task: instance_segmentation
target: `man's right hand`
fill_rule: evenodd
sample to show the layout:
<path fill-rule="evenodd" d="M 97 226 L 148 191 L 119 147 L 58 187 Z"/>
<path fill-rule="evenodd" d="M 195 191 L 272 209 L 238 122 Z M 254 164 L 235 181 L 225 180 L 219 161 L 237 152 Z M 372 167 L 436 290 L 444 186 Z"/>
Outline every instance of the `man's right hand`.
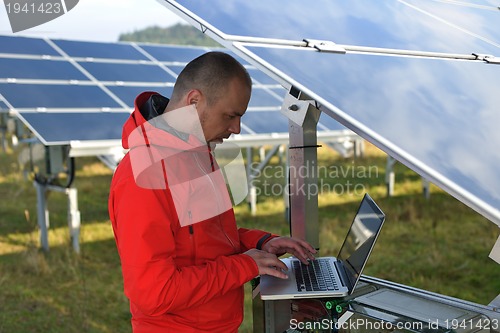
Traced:
<path fill-rule="evenodd" d="M 259 275 L 271 275 L 280 278 L 285 279 L 289 278 L 287 274 L 283 272 L 288 270 L 286 265 L 275 255 L 271 253 L 264 251 L 255 249 L 251 249 L 243 253 L 253 258 L 257 265 L 259 270 Z"/>

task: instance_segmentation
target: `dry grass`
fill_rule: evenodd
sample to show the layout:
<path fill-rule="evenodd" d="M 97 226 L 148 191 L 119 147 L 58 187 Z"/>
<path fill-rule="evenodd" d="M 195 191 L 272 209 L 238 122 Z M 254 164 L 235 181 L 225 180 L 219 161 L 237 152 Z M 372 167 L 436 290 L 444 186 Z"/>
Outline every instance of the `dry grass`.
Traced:
<path fill-rule="evenodd" d="M 86 332 L 130 332 L 130 318 L 127 301 L 123 295 L 120 266 L 107 213 L 107 198 L 111 172 L 98 161 L 90 158 L 77 160 L 78 169 L 75 185 L 79 190 L 79 206 L 82 215 L 81 256 L 74 255 L 70 245 L 66 219 L 66 198 L 60 193 L 50 193 L 51 228 L 49 233 L 50 253 L 40 252 L 36 219 L 36 200 L 34 187 L 16 165 L 16 155 L 12 152 L 0 154 L 0 286 L 0 333 L 23 332 L 79 333 Z M 486 257 L 498 236 L 498 227 L 433 186 L 431 200 L 422 198 L 420 178 L 403 166 L 396 165 L 397 179 L 394 198 L 385 198 L 385 155 L 368 144 L 366 158 L 359 160 L 343 160 L 326 148 L 320 151 L 320 165 L 346 168 L 356 166 L 376 167 L 378 172 L 364 178 L 358 174 L 324 179 L 325 184 L 344 184 L 348 181 L 363 185 L 377 201 L 387 214 L 387 222 L 366 270 L 365 274 L 481 303 L 487 303 L 500 292 L 500 266 Z M 322 254 L 336 254 L 360 198 L 349 194 L 324 193 L 319 196 L 320 241 Z M 235 208 L 240 226 L 264 229 L 285 235 L 288 231 L 282 197 L 259 197 L 258 216 L 252 216 L 244 203 Z M 246 317 L 241 332 L 251 332 L 250 298 L 247 294 Z M 282 184 L 283 179 L 270 179 L 277 184 Z M 279 163 L 274 158 L 271 163 Z"/>

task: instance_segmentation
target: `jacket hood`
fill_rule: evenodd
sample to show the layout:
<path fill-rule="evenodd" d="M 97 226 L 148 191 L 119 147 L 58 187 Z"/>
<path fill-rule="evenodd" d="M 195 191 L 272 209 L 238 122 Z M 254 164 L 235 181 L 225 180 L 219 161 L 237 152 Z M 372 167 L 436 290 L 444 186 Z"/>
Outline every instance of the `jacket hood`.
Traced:
<path fill-rule="evenodd" d="M 129 149 L 140 146 L 157 147 L 165 147 L 176 150 L 190 150 L 202 147 L 204 150 L 207 146 L 195 106 L 188 106 L 165 113 L 163 113 L 169 102 L 169 99 L 155 92 L 143 92 L 136 97 L 134 104 L 134 110 L 123 126 L 122 135 L 122 145 L 125 149 Z"/>
<path fill-rule="evenodd" d="M 122 144 L 123 148 L 128 149 L 130 148 L 129 142 L 128 142 L 130 134 L 140 126 L 149 120 L 153 118 L 153 112 L 158 112 L 157 115 L 163 113 L 164 109 L 169 102 L 168 98 L 162 96 L 156 92 L 149 91 L 141 93 L 137 96 L 134 102 L 134 110 L 130 116 L 125 123 L 122 130 Z M 165 99 L 165 105 L 162 110 L 159 110 L 159 104 L 153 102 L 156 98 L 152 98 L 155 96 Z M 143 112 L 140 112 L 142 108 Z"/>

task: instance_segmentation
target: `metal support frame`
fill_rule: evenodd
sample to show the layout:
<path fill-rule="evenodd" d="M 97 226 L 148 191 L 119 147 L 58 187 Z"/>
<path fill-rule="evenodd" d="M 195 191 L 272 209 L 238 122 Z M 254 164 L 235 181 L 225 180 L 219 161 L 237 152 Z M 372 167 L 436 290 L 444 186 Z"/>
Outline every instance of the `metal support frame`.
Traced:
<path fill-rule="evenodd" d="M 34 184 L 37 194 L 37 217 L 40 234 L 40 242 L 43 250 L 49 251 L 48 230 L 50 226 L 48 203 L 48 194 L 50 191 L 63 193 L 67 196 L 68 208 L 67 216 L 70 239 L 73 248 L 76 253 L 80 253 L 79 239 L 81 220 L 81 216 L 78 207 L 78 193 L 77 189 L 71 186 L 74 176 L 74 162 L 73 158 L 69 156 L 69 146 L 45 146 L 45 163 L 46 167 L 44 176 L 39 173 L 35 174 Z M 68 174 L 68 180 L 64 186 L 58 184 L 58 176 L 62 173 Z"/>
<path fill-rule="evenodd" d="M 387 154 L 386 170 L 386 174 L 385 178 L 387 193 L 387 197 L 391 197 L 394 193 L 395 176 L 394 169 L 394 165 L 396 164 L 397 160 L 391 156 Z M 422 188 L 423 194 L 426 199 L 430 199 L 430 188 L 431 182 L 427 179 L 421 176 L 422 182 Z"/>
<path fill-rule="evenodd" d="M 38 224 L 40 231 L 40 240 L 43 251 L 49 251 L 48 230 L 50 225 L 49 218 L 49 213 L 47 201 L 47 193 L 50 191 L 60 192 L 66 194 L 68 199 L 68 224 L 71 243 L 76 253 L 80 253 L 79 239 L 81 220 L 80 212 L 78 208 L 77 189 L 44 184 L 35 180 L 34 184 L 37 194 L 37 214 Z"/>
<path fill-rule="evenodd" d="M 292 236 L 308 241 L 314 248 L 319 248 L 318 198 L 317 152 L 317 125 L 321 113 L 309 96 L 292 88 L 289 94 L 285 98 L 281 112 L 289 118 L 289 137 L 290 143 L 288 151 L 288 184 L 290 227 L 290 232 Z"/>
<path fill-rule="evenodd" d="M 259 148 L 260 161 L 259 165 L 255 168 L 252 167 L 253 161 L 253 151 L 252 147 L 247 147 L 247 163 L 248 185 L 248 190 L 249 194 L 247 198 L 247 201 L 250 207 L 252 217 L 255 216 L 257 211 L 257 189 L 254 182 L 257 176 L 270 161 L 272 157 L 278 153 L 280 157 L 280 162 L 282 159 L 282 154 L 283 150 L 282 145 L 276 145 L 271 148 L 266 154 L 264 146 Z"/>
<path fill-rule="evenodd" d="M 398 161 L 392 157 L 388 155 L 387 157 L 386 168 L 386 174 L 385 179 L 387 192 L 387 196 L 389 197 L 393 196 L 394 191 L 395 175 L 393 168 L 395 164 Z"/>
<path fill-rule="evenodd" d="M 5 111 L 4 113 L 0 107 L 0 132 L 1 140 L 2 152 L 6 152 L 8 148 L 7 139 L 8 126 L 7 125 L 8 114 Z"/>
<path fill-rule="evenodd" d="M 338 152 L 343 158 L 347 158 L 351 157 L 360 158 L 364 156 L 364 140 L 360 137 L 356 138 L 348 138 L 344 141 L 329 141 L 323 142 L 328 146 Z"/>

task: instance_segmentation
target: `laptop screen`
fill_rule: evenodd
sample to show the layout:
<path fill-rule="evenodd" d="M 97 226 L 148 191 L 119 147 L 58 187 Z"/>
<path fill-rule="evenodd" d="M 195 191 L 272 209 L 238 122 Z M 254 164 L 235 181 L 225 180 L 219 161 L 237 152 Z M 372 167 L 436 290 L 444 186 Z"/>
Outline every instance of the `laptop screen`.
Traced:
<path fill-rule="evenodd" d="M 385 215 L 380 209 L 369 195 L 365 194 L 356 214 L 346 237 L 337 257 L 343 264 L 349 279 L 350 284 L 353 289 L 358 280 L 370 254 L 385 219 Z"/>

